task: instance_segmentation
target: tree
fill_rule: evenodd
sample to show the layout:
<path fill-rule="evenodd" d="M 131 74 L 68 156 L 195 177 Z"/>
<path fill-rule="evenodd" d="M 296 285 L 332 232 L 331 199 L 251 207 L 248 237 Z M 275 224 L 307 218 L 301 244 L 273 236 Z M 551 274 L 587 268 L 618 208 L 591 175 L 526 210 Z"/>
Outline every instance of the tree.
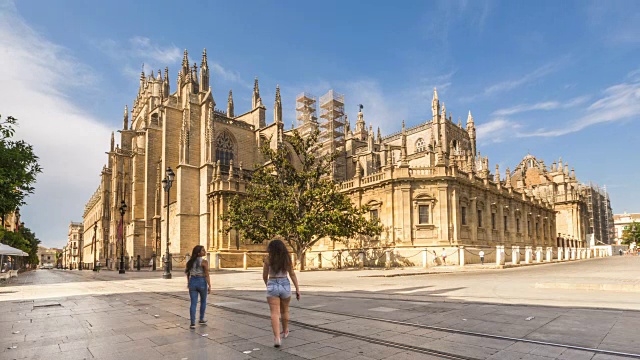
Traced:
<path fill-rule="evenodd" d="M 622 237 L 622 243 L 628 245 L 629 245 L 634 242 L 639 245 L 640 245 L 640 223 L 633 221 L 630 225 L 623 230 Z"/>
<path fill-rule="evenodd" d="M 38 158 L 34 153 L 32 145 L 28 144 L 22 140 L 12 140 L 18 120 L 10 116 L 3 120 L 0 115 L 0 215 L 4 223 L 4 215 L 13 212 L 19 207 L 25 204 L 25 197 L 34 192 L 34 184 L 37 176 L 42 170 L 38 162 Z"/>
<path fill-rule="evenodd" d="M 369 210 L 366 206 L 360 207 L 354 206 L 346 195 L 340 192 L 336 184 L 328 176 L 338 154 L 320 154 L 317 131 L 304 138 L 294 129 L 293 135 L 287 137 L 288 146 L 280 143 L 275 151 L 265 144 L 260 148 L 266 159 L 266 163 L 255 170 L 247 187 L 246 194 L 236 196 L 231 200 L 228 213 L 221 218 L 227 222 L 226 233 L 233 229 L 239 231 L 240 235 L 254 243 L 261 243 L 276 236 L 281 236 L 297 256 L 301 270 L 304 269 L 305 253 L 319 240 L 327 237 L 333 240 L 344 241 L 357 235 L 370 236 L 379 235 L 382 229 L 377 219 L 368 220 L 364 216 Z"/>
<path fill-rule="evenodd" d="M 40 241 L 30 229 L 23 226 L 17 232 L 9 231 L 0 227 L 0 242 L 23 251 L 29 254 L 26 263 L 36 265 L 40 262 L 37 255 L 38 247 Z"/>

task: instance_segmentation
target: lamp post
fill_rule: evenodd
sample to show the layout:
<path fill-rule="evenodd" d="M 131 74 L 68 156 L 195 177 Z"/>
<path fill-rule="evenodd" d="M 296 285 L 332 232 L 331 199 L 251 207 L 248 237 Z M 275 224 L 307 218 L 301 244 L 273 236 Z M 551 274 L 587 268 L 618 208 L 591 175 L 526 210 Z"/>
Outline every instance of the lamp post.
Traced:
<path fill-rule="evenodd" d="M 170 189 L 172 185 L 175 175 L 171 168 L 169 166 L 166 171 L 166 177 L 162 181 L 163 187 L 167 194 L 167 201 L 166 208 L 167 206 L 166 215 L 166 248 L 165 261 L 164 266 L 163 279 L 171 279 L 172 277 L 171 272 L 169 267 L 170 263 L 169 242 L 169 211 L 170 193 Z"/>
<path fill-rule="evenodd" d="M 122 225 L 121 234 L 121 254 L 120 265 L 119 274 L 124 274 L 125 272 L 124 259 L 124 215 L 126 211 L 127 207 L 127 206 L 124 200 L 123 201 L 122 199 L 120 208 L 119 208 L 121 216 L 121 227 Z"/>
<path fill-rule="evenodd" d="M 96 259 L 97 253 L 97 219 L 94 224 L 94 238 L 93 242 L 94 250 L 94 254 L 93 271 L 97 271 L 96 265 L 97 261 Z"/>

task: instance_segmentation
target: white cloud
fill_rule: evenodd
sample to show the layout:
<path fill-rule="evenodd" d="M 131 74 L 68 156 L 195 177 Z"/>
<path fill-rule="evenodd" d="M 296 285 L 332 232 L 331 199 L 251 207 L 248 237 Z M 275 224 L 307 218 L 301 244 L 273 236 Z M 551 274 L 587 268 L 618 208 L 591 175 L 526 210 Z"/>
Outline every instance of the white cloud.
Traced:
<path fill-rule="evenodd" d="M 238 72 L 230 70 L 225 68 L 217 62 L 210 62 L 210 68 L 214 75 L 220 76 L 224 80 L 237 83 L 247 88 L 251 89 L 253 88 L 253 84 L 243 80 Z M 215 78 L 212 79 L 215 81 Z"/>
<path fill-rule="evenodd" d="M 46 246 L 60 246 L 65 242 L 69 220 L 81 221 L 83 206 L 98 185 L 100 170 L 106 159 L 104 151 L 108 150 L 110 131 L 95 118 L 73 103 L 73 99 L 66 95 L 69 89 L 81 87 L 85 89 L 96 85 L 97 80 L 90 68 L 70 56 L 68 50 L 49 41 L 35 31 L 21 18 L 12 2 L 1 2 L 0 7 L 0 53 L 3 59 L 0 68 L 2 83 L 0 90 L 0 110 L 3 116 L 11 115 L 19 119 L 17 136 L 32 144 L 43 168 L 43 173 L 38 177 L 35 194 L 27 198 L 28 205 L 21 210 L 25 224 L 33 230 Z"/>
<path fill-rule="evenodd" d="M 549 110 L 564 109 L 575 107 L 584 103 L 588 100 L 588 96 L 580 96 L 572 99 L 564 103 L 557 101 L 551 101 L 543 102 L 532 104 L 524 104 L 518 105 L 508 108 L 503 109 L 499 109 L 493 112 L 492 115 L 501 116 L 506 116 L 525 112 L 542 110 L 549 111 Z"/>
<path fill-rule="evenodd" d="M 527 74 L 516 79 L 513 79 L 494 84 L 488 87 L 484 91 L 484 95 L 492 95 L 514 89 L 526 84 L 533 82 L 548 75 L 552 73 L 558 69 L 558 63 L 551 63 L 543 66 Z"/>
<path fill-rule="evenodd" d="M 608 88 L 603 92 L 603 96 L 588 107 L 585 115 L 570 123 L 568 126 L 551 130 L 541 129 L 521 136 L 530 136 L 551 137 L 560 136 L 579 131 L 597 124 L 635 119 L 640 118 L 640 82 L 633 82 L 631 83 L 623 83 L 612 86 Z"/>
<path fill-rule="evenodd" d="M 153 71 L 178 62 L 183 58 L 183 51 L 174 45 L 167 45 L 165 46 L 155 43 L 149 38 L 141 36 L 135 36 L 123 43 L 111 39 L 100 41 L 97 45 L 98 49 L 108 56 L 111 59 L 121 65 L 123 74 L 129 77 L 137 78 L 140 73 L 143 68 L 147 76 Z"/>
<path fill-rule="evenodd" d="M 477 137 L 479 144 L 494 143 L 501 142 L 512 137 L 516 134 L 518 134 L 522 126 L 520 124 L 504 118 L 497 118 L 485 123 L 482 123 L 476 126 Z"/>

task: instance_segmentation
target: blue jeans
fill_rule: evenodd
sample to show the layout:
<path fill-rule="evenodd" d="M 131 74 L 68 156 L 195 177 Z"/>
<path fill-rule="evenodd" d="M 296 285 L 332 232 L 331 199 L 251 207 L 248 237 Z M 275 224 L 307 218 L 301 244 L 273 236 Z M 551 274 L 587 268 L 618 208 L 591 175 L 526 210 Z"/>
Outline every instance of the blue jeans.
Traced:
<path fill-rule="evenodd" d="M 206 308 L 207 290 L 207 283 L 204 277 L 193 277 L 193 276 L 189 278 L 188 286 L 191 304 L 190 307 L 190 316 L 191 324 L 195 324 L 196 309 L 198 300 L 198 293 L 200 296 L 200 320 L 204 320 L 205 312 Z"/>

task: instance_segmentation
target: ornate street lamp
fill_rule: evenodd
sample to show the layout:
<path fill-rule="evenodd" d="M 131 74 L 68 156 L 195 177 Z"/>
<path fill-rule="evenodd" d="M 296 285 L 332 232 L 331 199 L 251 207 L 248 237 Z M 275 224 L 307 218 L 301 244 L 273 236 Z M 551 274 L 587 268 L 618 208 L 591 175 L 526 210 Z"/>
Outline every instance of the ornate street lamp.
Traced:
<path fill-rule="evenodd" d="M 96 258 L 97 252 L 97 219 L 94 224 L 94 241 L 93 239 L 94 245 L 93 243 L 94 250 L 94 254 L 93 271 L 97 271 L 97 267 L 96 266 L 97 262 Z"/>
<path fill-rule="evenodd" d="M 124 215 L 127 209 L 127 206 L 124 200 L 123 201 L 122 199 L 120 208 L 119 208 L 121 216 L 121 253 L 120 265 L 119 274 L 124 274 L 125 272 L 124 259 Z"/>
<path fill-rule="evenodd" d="M 171 279 L 172 277 L 171 272 L 169 267 L 171 262 L 170 258 L 169 247 L 169 211 L 170 195 L 170 191 L 175 175 L 172 169 L 169 166 L 166 171 L 166 177 L 162 181 L 163 187 L 167 194 L 167 199 L 166 208 L 167 206 L 166 215 L 166 250 L 164 266 L 163 279 Z"/>

